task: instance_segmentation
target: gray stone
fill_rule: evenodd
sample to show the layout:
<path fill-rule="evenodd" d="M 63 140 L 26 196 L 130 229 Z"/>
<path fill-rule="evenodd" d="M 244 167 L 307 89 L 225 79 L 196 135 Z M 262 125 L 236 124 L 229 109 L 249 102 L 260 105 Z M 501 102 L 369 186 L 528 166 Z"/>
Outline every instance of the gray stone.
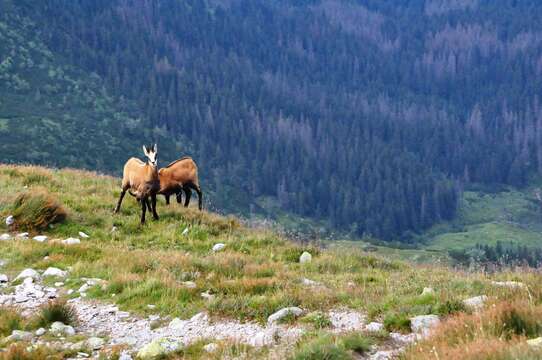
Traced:
<path fill-rule="evenodd" d="M 15 220 L 15 218 L 11 215 L 10 215 L 6 217 L 5 222 L 7 226 L 10 226 L 14 224 Z"/>
<path fill-rule="evenodd" d="M 11 235 L 6 233 L 5 233 L 1 235 L 0 236 L 0 241 L 7 241 L 11 239 Z"/>
<path fill-rule="evenodd" d="M 217 252 L 222 251 L 225 247 L 226 245 L 223 243 L 218 243 L 214 245 L 212 249 L 213 252 Z"/>
<path fill-rule="evenodd" d="M 17 234 L 17 238 L 23 239 L 24 240 L 28 239 L 29 235 L 29 233 L 28 232 L 25 232 Z"/>
<path fill-rule="evenodd" d="M 81 244 L 80 239 L 76 238 L 68 238 L 64 240 L 62 240 L 62 244 L 67 245 L 72 245 Z"/>
<path fill-rule="evenodd" d="M 75 335 L 75 331 L 73 327 L 68 325 L 66 325 L 61 322 L 54 322 L 51 326 L 51 332 L 55 334 L 56 335 L 60 335 L 71 336 Z"/>
<path fill-rule="evenodd" d="M 315 287 L 322 286 L 322 284 L 316 281 L 311 280 L 306 278 L 303 278 L 301 281 L 303 285 L 307 286 L 311 286 Z"/>
<path fill-rule="evenodd" d="M 182 282 L 182 285 L 187 288 L 192 289 L 197 287 L 196 283 L 192 281 L 184 281 L 186 282 Z"/>
<path fill-rule="evenodd" d="M 307 253 L 306 251 L 302 253 L 299 259 L 299 262 L 302 263 L 308 263 L 312 261 L 312 256 L 308 251 Z"/>
<path fill-rule="evenodd" d="M 538 350 L 542 350 L 542 337 L 537 337 L 539 338 L 531 339 L 527 340 L 527 344 L 531 347 Z"/>
<path fill-rule="evenodd" d="M 206 344 L 202 349 L 208 353 L 213 353 L 217 351 L 218 349 L 218 345 L 215 343 L 208 343 L 210 344 Z"/>
<path fill-rule="evenodd" d="M 123 351 L 120 356 L 118 360 L 133 360 L 131 355 L 128 352 L 124 351 Z"/>
<path fill-rule="evenodd" d="M 85 233 L 81 231 L 77 234 L 82 238 L 89 238 L 90 236 Z"/>
<path fill-rule="evenodd" d="M 42 243 L 47 241 L 48 239 L 48 237 L 44 235 L 40 235 L 33 237 L 33 240 L 40 242 L 42 242 Z"/>
<path fill-rule="evenodd" d="M 368 324 L 367 325 L 365 328 L 366 331 L 373 332 L 377 332 L 383 330 L 384 326 L 382 323 L 376 322 L 372 322 Z"/>
<path fill-rule="evenodd" d="M 41 336 L 45 334 L 46 333 L 46 329 L 42 328 L 38 328 L 40 329 L 36 330 L 35 335 L 37 336 Z"/>
<path fill-rule="evenodd" d="M 414 333 L 422 334 L 420 335 L 425 336 L 430 334 L 431 330 L 440 323 L 440 318 L 436 315 L 420 315 L 422 316 L 417 316 L 410 319 L 411 321 L 411 328 Z"/>
<path fill-rule="evenodd" d="M 105 342 L 102 338 L 96 337 L 92 337 L 88 339 L 87 339 L 85 343 L 88 348 L 92 350 L 99 350 L 104 347 Z"/>
<path fill-rule="evenodd" d="M 36 270 L 28 268 L 28 269 L 23 270 L 15 279 L 16 280 L 22 279 L 31 278 L 34 280 L 38 280 L 40 279 L 40 275 L 39 274 Z"/>
<path fill-rule="evenodd" d="M 9 281 L 8 276 L 4 274 L 0 274 L 0 283 L 7 283 Z"/>
<path fill-rule="evenodd" d="M 53 267 L 50 267 L 46 269 L 46 271 L 41 275 L 44 277 L 50 276 L 59 277 L 65 277 L 67 274 L 67 272 L 57 268 Z"/>
<path fill-rule="evenodd" d="M 495 286 L 502 287 L 507 287 L 513 289 L 526 289 L 526 285 L 524 283 L 513 281 L 506 281 L 500 282 L 496 281 L 492 281 L 491 284 Z"/>
<path fill-rule="evenodd" d="M 13 330 L 11 335 L 9 338 L 10 340 L 15 341 L 31 341 L 33 338 L 33 334 L 30 332 L 18 330 Z"/>
<path fill-rule="evenodd" d="M 90 288 L 92 286 L 90 286 L 86 283 L 84 284 L 79 288 L 78 292 L 83 293 L 87 292 Z"/>
<path fill-rule="evenodd" d="M 296 317 L 300 316 L 303 312 L 303 310 L 297 307 L 288 307 L 280 310 L 276 312 L 268 317 L 268 324 L 272 324 L 282 319 L 287 316 L 292 315 Z"/>
<path fill-rule="evenodd" d="M 463 303 L 466 307 L 476 311 L 481 310 L 484 306 L 484 305 L 488 298 L 486 295 L 482 295 L 463 300 Z"/>
<path fill-rule="evenodd" d="M 137 358 L 143 360 L 151 360 L 160 358 L 179 350 L 182 348 L 182 344 L 177 340 L 166 338 L 159 338 L 144 346 L 140 349 L 137 355 Z"/>
<path fill-rule="evenodd" d="M 432 295 L 436 294 L 435 293 L 434 289 L 430 287 L 425 287 L 422 292 L 421 296 Z"/>

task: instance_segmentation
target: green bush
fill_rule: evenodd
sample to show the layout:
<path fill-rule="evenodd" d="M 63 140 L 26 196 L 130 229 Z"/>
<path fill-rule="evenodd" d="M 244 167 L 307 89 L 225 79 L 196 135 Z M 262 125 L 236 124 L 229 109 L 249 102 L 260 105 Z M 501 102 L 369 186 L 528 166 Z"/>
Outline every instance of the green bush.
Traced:
<path fill-rule="evenodd" d="M 56 301 L 50 302 L 42 306 L 38 315 L 36 323 L 36 327 L 47 327 L 51 324 L 58 321 L 63 323 L 67 325 L 75 325 L 77 321 L 77 316 L 74 308 L 61 299 Z"/>
<path fill-rule="evenodd" d="M 295 353 L 291 359 L 294 360 L 350 360 L 352 358 L 348 351 L 338 344 L 335 343 L 333 337 L 329 335 L 323 335 L 302 345 Z"/>
<path fill-rule="evenodd" d="M 411 323 L 409 318 L 404 315 L 390 314 L 385 317 L 384 322 L 384 326 L 387 331 L 392 331 L 409 332 L 411 327 Z"/>
<path fill-rule="evenodd" d="M 13 205 L 13 215 L 15 219 L 15 228 L 33 231 L 38 231 L 46 229 L 52 224 L 64 221 L 67 217 L 67 213 L 59 201 L 45 190 L 40 190 L 32 192 L 27 192 L 22 194 L 17 197 Z"/>

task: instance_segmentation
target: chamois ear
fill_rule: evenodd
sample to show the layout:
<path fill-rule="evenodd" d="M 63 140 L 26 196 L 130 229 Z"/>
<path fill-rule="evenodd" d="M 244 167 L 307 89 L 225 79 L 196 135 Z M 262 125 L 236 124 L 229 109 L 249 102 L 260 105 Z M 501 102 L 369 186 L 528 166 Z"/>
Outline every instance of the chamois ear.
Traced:
<path fill-rule="evenodd" d="M 143 147 L 143 149 L 145 156 L 148 156 L 148 153 L 147 148 L 144 144 Z"/>
<path fill-rule="evenodd" d="M 157 145 L 155 142 L 154 147 L 154 153 L 157 153 Z"/>

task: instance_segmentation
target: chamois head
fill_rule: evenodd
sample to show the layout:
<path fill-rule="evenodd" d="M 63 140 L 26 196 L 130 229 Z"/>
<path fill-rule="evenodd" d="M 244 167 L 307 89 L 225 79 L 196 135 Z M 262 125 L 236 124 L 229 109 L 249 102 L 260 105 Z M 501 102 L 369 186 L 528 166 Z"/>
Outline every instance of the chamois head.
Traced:
<path fill-rule="evenodd" d="M 156 166 L 157 164 L 157 146 L 155 143 L 153 147 L 146 148 L 148 147 L 144 145 L 143 146 L 143 150 L 145 155 L 148 159 L 149 164 L 153 165 L 151 166 Z"/>

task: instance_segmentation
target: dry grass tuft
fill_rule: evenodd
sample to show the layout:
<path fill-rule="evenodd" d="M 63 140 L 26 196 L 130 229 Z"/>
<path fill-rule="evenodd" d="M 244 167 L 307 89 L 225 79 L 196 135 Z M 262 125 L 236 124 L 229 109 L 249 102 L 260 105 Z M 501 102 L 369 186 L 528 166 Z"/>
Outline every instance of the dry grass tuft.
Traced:
<path fill-rule="evenodd" d="M 43 189 L 39 189 L 24 193 L 16 198 L 13 205 L 13 215 L 15 218 L 15 228 L 30 231 L 38 231 L 47 229 L 51 224 L 63 222 L 67 216 L 66 211 L 58 200 L 47 191 Z"/>

